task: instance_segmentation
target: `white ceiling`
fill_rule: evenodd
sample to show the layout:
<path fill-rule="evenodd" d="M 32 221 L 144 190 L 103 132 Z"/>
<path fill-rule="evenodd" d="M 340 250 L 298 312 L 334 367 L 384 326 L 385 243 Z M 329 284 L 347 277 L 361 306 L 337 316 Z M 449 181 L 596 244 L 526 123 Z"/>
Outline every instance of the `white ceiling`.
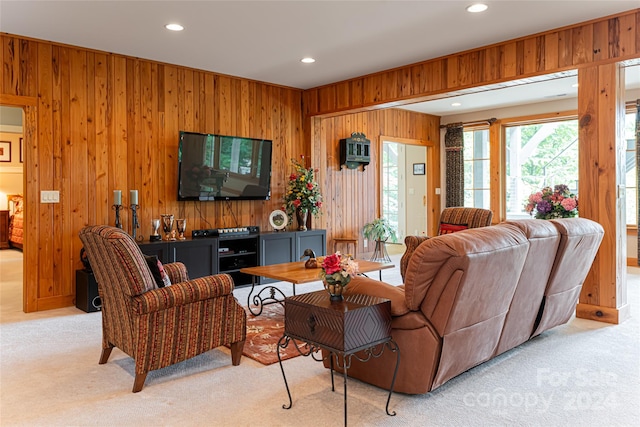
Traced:
<path fill-rule="evenodd" d="M 101 50 L 297 88 L 306 89 L 458 52 L 638 8 L 640 1 L 612 0 L 488 0 L 489 10 L 481 14 L 471 14 L 463 10 L 472 0 L 420 1 L 386 0 L 380 1 L 353 0 L 349 1 L 150 1 L 62 1 L 0 0 L 0 31 L 13 34 Z M 167 31 L 163 26 L 170 22 L 181 23 L 186 29 L 178 33 Z M 448 111 L 444 102 L 437 110 L 423 111 L 445 116 Z M 313 55 L 315 64 L 302 64 L 300 58 Z M 497 93 L 492 93 L 491 99 L 498 102 Z M 527 93 L 541 94 L 537 89 Z"/>

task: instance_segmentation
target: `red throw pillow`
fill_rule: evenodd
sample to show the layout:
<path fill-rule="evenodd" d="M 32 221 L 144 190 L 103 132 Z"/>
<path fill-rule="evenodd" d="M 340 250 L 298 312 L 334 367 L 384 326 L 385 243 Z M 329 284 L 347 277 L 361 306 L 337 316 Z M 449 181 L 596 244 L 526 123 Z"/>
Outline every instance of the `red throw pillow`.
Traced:
<path fill-rule="evenodd" d="M 153 256 L 145 255 L 145 259 L 150 269 L 156 283 L 159 288 L 172 285 L 169 277 L 166 273 L 160 260 L 155 255 Z"/>
<path fill-rule="evenodd" d="M 468 229 L 468 225 L 466 224 L 457 224 L 441 223 L 440 226 L 439 235 L 450 234 L 459 231 L 463 230 Z"/>

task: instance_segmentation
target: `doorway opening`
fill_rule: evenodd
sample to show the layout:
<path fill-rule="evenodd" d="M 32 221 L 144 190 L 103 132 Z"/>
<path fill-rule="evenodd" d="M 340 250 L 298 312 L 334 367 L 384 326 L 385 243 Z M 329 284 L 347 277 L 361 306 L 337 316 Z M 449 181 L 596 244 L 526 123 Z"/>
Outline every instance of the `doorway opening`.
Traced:
<path fill-rule="evenodd" d="M 23 109 L 19 107 L 0 106 L 0 139 L 2 146 L 0 169 L 0 210 L 4 220 L 1 222 L 3 239 L 0 257 L 3 267 L 3 272 L 0 284 L 0 306 L 3 316 L 23 312 L 24 289 L 23 232 L 24 217 L 23 212 L 24 204 L 24 142 Z"/>
<path fill-rule="evenodd" d="M 381 216 L 389 221 L 396 231 L 399 243 L 403 242 L 406 235 L 427 235 L 427 146 L 394 140 L 386 137 L 382 142 L 381 168 L 380 172 L 381 180 Z"/>

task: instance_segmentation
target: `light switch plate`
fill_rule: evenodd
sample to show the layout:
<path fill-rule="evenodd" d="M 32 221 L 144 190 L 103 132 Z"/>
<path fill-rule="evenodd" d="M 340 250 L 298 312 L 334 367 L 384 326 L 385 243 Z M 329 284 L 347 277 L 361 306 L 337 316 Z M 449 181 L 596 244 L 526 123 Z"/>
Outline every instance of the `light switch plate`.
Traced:
<path fill-rule="evenodd" d="M 41 200 L 40 198 L 41 203 L 59 203 L 59 191 L 55 190 L 51 190 L 53 191 L 41 191 Z"/>

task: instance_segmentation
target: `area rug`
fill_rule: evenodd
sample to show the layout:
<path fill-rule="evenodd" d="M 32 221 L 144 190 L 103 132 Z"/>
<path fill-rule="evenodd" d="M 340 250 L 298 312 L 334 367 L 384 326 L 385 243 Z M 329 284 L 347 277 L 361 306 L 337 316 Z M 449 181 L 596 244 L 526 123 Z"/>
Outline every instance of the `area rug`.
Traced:
<path fill-rule="evenodd" d="M 262 313 L 258 316 L 254 316 L 246 306 L 247 316 L 247 332 L 246 339 L 243 351 L 243 355 L 259 362 L 264 365 L 269 365 L 278 362 L 277 345 L 284 332 L 284 307 L 277 303 L 264 306 Z M 300 355 L 294 344 L 290 343 L 286 348 L 280 350 L 281 361 L 293 358 Z"/>

